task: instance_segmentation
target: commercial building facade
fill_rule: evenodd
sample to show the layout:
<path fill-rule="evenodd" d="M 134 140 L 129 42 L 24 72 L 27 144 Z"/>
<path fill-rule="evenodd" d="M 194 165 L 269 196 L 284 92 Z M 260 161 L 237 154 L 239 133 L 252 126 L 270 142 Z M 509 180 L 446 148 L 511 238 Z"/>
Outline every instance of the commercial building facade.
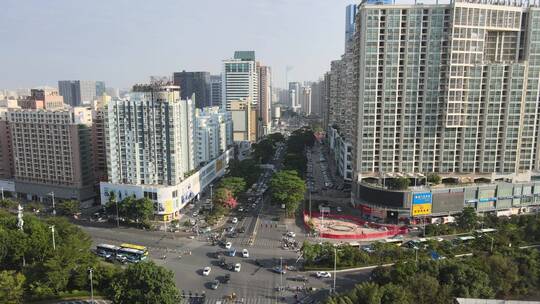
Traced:
<path fill-rule="evenodd" d="M 58 82 L 59 94 L 64 98 L 64 102 L 67 104 L 75 107 L 84 104 L 90 104 L 96 97 L 104 94 L 106 89 L 104 81 L 69 80 L 63 80 Z"/>
<path fill-rule="evenodd" d="M 54 196 L 61 199 L 75 199 L 81 201 L 92 201 L 95 195 L 93 170 L 91 130 L 92 122 L 91 112 L 88 108 L 75 107 L 70 109 L 41 110 L 14 109 L 7 112 L 13 159 L 15 190 L 19 195 L 29 200 L 48 200 Z"/>
<path fill-rule="evenodd" d="M 183 71 L 181 72 L 174 72 L 173 77 L 174 85 L 180 86 L 180 95 L 183 100 L 193 99 L 193 95 L 195 95 L 195 107 L 200 108 L 211 106 L 211 80 L 209 72 L 189 72 Z"/>
<path fill-rule="evenodd" d="M 210 92 L 211 102 L 210 106 L 221 106 L 222 104 L 222 76 L 220 75 L 211 75 L 210 78 Z"/>
<path fill-rule="evenodd" d="M 247 101 L 234 101 L 230 103 L 229 111 L 230 111 L 233 124 L 233 142 L 239 142 L 244 141 L 255 142 L 257 138 L 257 121 L 256 108 L 254 108 L 251 102 Z"/>
<path fill-rule="evenodd" d="M 259 82 L 257 64 L 255 60 L 255 52 L 251 51 L 236 51 L 233 59 L 225 60 L 223 62 L 222 81 L 222 108 L 229 110 L 231 102 L 241 100 L 245 101 L 249 100 L 255 106 L 259 100 L 259 91 L 258 84 Z"/>

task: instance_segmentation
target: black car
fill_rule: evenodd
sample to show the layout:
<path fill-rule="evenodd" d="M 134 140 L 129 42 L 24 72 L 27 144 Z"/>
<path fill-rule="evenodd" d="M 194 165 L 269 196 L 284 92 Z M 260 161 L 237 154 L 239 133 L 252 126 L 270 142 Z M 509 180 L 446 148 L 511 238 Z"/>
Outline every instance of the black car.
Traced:
<path fill-rule="evenodd" d="M 243 226 L 241 227 L 237 230 L 239 234 L 240 233 L 244 233 L 245 231 L 245 227 Z"/>
<path fill-rule="evenodd" d="M 219 282 L 216 278 L 211 284 L 211 288 L 215 290 L 219 287 Z"/>
<path fill-rule="evenodd" d="M 231 277 L 231 276 L 230 274 L 226 274 L 223 278 L 223 283 L 226 284 L 230 281 Z"/>

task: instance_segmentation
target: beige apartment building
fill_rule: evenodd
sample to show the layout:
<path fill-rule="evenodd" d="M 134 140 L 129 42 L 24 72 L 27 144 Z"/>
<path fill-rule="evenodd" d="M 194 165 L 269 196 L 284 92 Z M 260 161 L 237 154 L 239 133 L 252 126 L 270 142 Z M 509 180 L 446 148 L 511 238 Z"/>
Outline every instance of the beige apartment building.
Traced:
<path fill-rule="evenodd" d="M 95 197 L 92 158 L 92 143 L 91 136 L 92 114 L 89 108 L 76 107 L 67 109 L 45 110 L 13 109 L 7 112 L 7 119 L 12 146 L 15 189 L 19 196 L 29 200 L 49 201 L 53 196 L 58 199 L 74 199 L 82 201 L 91 201 Z"/>
<path fill-rule="evenodd" d="M 229 110 L 231 113 L 233 124 L 233 141 L 237 142 L 242 141 L 246 141 L 255 142 L 257 138 L 257 114 L 256 109 L 250 101 L 244 101 L 240 100 L 238 101 L 231 101 Z"/>

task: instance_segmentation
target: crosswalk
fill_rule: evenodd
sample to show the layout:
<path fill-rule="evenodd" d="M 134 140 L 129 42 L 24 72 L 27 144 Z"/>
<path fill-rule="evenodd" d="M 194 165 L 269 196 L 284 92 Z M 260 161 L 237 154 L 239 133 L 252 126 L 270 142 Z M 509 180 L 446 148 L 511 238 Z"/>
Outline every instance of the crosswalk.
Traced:
<path fill-rule="evenodd" d="M 222 298 L 216 299 L 208 299 L 208 297 L 205 301 L 205 304 L 230 304 L 234 303 L 251 304 L 266 304 L 275 303 L 275 298 L 271 297 L 256 297 L 240 298 L 240 297 L 235 300 L 231 300 Z"/>

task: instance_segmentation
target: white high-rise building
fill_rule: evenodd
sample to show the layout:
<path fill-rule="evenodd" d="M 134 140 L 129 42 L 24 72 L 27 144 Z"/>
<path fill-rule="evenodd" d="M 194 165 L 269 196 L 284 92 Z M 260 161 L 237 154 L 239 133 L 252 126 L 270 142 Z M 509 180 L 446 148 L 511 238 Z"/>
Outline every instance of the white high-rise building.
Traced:
<path fill-rule="evenodd" d="M 178 86 L 149 87 L 135 87 L 136 91 L 130 94 L 129 99 L 113 100 L 108 103 L 106 118 L 106 136 L 109 180 L 114 183 L 169 185 L 173 185 L 183 181 L 185 173 L 193 169 L 193 124 L 194 106 L 191 100 L 181 100 Z"/>
<path fill-rule="evenodd" d="M 258 96 L 259 95 L 258 82 L 259 82 L 257 64 L 255 60 L 255 51 L 236 51 L 233 59 L 225 60 L 223 61 L 222 82 L 222 108 L 229 110 L 230 108 L 230 103 L 234 101 L 249 101 L 253 104 L 257 104 L 259 99 Z"/>
<path fill-rule="evenodd" d="M 181 100 L 179 86 L 156 84 L 135 86 L 128 98 L 111 100 L 106 107 L 105 130 L 108 182 L 101 182 L 101 203 L 105 204 L 109 201 L 110 193 L 115 192 L 118 202 L 130 195 L 136 198 L 147 197 L 155 203 L 156 218 L 160 220 L 170 220 L 178 217 L 182 208 L 209 186 L 212 181 L 224 174 L 229 160 L 232 155 L 232 149 L 226 150 L 227 145 L 218 147 L 218 152 L 213 154 L 200 168 L 197 160 L 196 147 L 199 141 L 195 137 L 194 127 L 196 126 L 195 105 L 192 100 Z M 217 128 L 212 134 L 221 132 L 221 128 Z"/>
<path fill-rule="evenodd" d="M 216 158 L 228 149 L 226 148 L 233 144 L 232 137 L 232 122 L 230 112 L 222 110 L 218 107 L 207 107 L 202 109 L 197 109 L 195 128 L 195 158 L 197 166 L 207 162 Z"/>

